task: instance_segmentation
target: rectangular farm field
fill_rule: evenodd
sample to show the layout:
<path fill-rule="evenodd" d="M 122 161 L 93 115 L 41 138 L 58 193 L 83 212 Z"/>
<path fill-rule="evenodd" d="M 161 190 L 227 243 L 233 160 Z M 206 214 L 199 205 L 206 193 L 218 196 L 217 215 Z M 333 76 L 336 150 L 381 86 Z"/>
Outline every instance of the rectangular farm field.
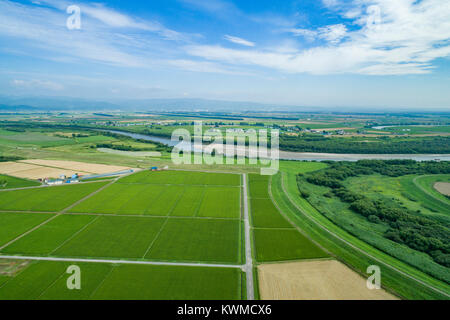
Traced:
<path fill-rule="evenodd" d="M 234 174 L 210 173 L 187 171 L 159 171 L 155 172 L 149 171 L 142 171 L 119 180 L 120 183 L 130 184 L 128 183 L 151 184 L 158 184 L 193 185 L 213 185 L 236 186 L 240 186 L 240 175 Z"/>
<path fill-rule="evenodd" d="M 37 188 L 31 189 L 8 191 L 4 191 L 0 192 L 0 210 L 9 211 L 32 211 L 55 212 L 61 211 L 92 193 L 108 183 L 106 182 L 100 182 L 96 183 L 80 184 L 73 185 Z"/>
<path fill-rule="evenodd" d="M 239 220 L 228 220 L 177 218 L 169 218 L 159 235 L 153 244 L 145 258 L 153 260 L 174 261 L 186 261 L 222 263 L 233 264 L 239 264 L 241 259 L 241 252 L 240 237 L 241 225 Z"/>
<path fill-rule="evenodd" d="M 116 183 L 76 206 L 70 210 L 70 212 L 79 213 L 123 214 L 124 215 L 143 215 L 166 216 L 172 211 L 178 200 L 181 196 L 183 192 L 183 186 L 177 186 L 148 185 L 144 184 L 122 184 Z"/>
<path fill-rule="evenodd" d="M 93 263 L 76 263 L 80 268 L 82 276 L 82 285 L 81 290 L 68 290 L 66 282 L 70 275 L 65 272 L 72 263 L 67 262 L 32 262 L 27 268 L 13 277 L 2 278 L 0 289 L 0 299 L 7 300 L 116 300 L 124 299 L 129 300 L 208 300 L 213 299 L 236 300 L 242 299 L 241 292 L 241 282 L 242 270 L 235 268 L 217 268 L 193 267 L 134 265 L 123 264 L 119 265 Z"/>
<path fill-rule="evenodd" d="M 52 214 L 25 213 L 24 213 L 0 213 L 0 246 L 4 245 L 9 242 L 28 231 L 42 223 L 53 216 Z"/>
<path fill-rule="evenodd" d="M 280 213 L 273 203 L 271 199 L 251 199 L 252 226 L 256 228 L 292 228 L 292 226 Z"/>
<path fill-rule="evenodd" d="M 260 229 L 253 229 L 256 251 L 256 257 L 258 262 L 269 262 L 291 260 L 324 258 L 329 256 L 324 251 L 296 230 Z"/>
<path fill-rule="evenodd" d="M 231 218 L 238 219 L 241 217 L 240 206 L 240 199 L 241 189 L 234 187 L 207 187 L 199 210 L 198 216 L 203 217 L 226 218 Z"/>

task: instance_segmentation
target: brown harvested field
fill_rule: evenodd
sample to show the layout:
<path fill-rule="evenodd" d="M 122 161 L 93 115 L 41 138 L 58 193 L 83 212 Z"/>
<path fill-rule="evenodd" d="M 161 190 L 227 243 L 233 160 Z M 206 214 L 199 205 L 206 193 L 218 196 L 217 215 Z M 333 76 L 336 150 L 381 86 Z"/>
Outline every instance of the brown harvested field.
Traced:
<path fill-rule="evenodd" d="M 0 162 L 0 174 L 3 174 L 10 175 L 14 176 L 14 173 L 20 171 L 34 169 L 39 168 L 39 166 L 24 163 L 10 162 Z"/>
<path fill-rule="evenodd" d="M 108 173 L 117 172 L 130 169 L 129 167 L 118 166 L 98 164 L 78 162 L 74 161 L 49 160 L 42 160 L 37 159 L 33 160 L 23 160 L 19 162 L 38 165 L 42 166 L 58 168 L 72 170 L 81 174 L 85 173 L 100 174 Z"/>
<path fill-rule="evenodd" d="M 440 182 L 436 182 L 434 186 L 435 189 L 442 194 L 449 196 L 450 196 L 450 183 Z"/>
<path fill-rule="evenodd" d="M 262 300 L 396 300 L 398 298 L 382 289 L 378 290 L 369 290 L 366 286 L 366 279 L 343 264 L 335 260 L 317 260 L 291 263 L 273 264 L 267 264 L 258 266 L 258 274 L 260 290 L 260 295 Z"/>
<path fill-rule="evenodd" d="M 80 175 L 89 175 L 90 173 L 80 171 L 76 171 L 67 169 L 63 169 L 46 167 L 38 166 L 37 168 L 29 169 L 28 170 L 16 171 L 10 174 L 16 177 L 29 179 L 58 178 L 62 175 L 69 177 L 77 173 Z"/>

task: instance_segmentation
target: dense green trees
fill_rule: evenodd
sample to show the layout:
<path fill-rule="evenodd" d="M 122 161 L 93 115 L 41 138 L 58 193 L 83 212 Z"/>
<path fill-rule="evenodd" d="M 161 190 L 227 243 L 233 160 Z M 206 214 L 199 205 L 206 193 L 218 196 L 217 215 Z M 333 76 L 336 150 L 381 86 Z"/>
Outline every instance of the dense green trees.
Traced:
<path fill-rule="evenodd" d="M 10 156 L 6 156 L 0 155 L 0 162 L 5 162 L 14 161 L 23 160 L 24 158 Z"/>
<path fill-rule="evenodd" d="M 285 151 L 306 152 L 331 153 L 336 153 L 375 154 L 441 154 L 450 153 L 450 137 L 420 137 L 400 138 L 381 137 L 375 140 L 367 141 L 363 141 L 362 139 L 326 137 L 320 135 L 308 136 L 298 136 L 280 135 L 280 149 Z"/>
<path fill-rule="evenodd" d="M 313 184 L 331 188 L 331 192 L 326 193 L 327 197 L 336 196 L 342 201 L 350 204 L 350 209 L 367 218 L 371 223 L 385 223 L 390 227 L 384 236 L 392 241 L 406 245 L 415 250 L 427 253 L 439 264 L 450 267 L 450 233 L 449 226 L 442 223 L 421 215 L 406 208 L 392 204 L 388 204 L 380 200 L 373 200 L 363 195 L 355 193 L 345 188 L 343 181 L 348 177 L 372 174 L 377 173 L 389 176 L 400 176 L 410 174 L 450 174 L 450 162 L 418 162 L 407 160 L 378 161 L 374 160 L 365 160 L 354 163 L 345 162 L 331 163 L 327 169 L 308 174 L 305 177 L 308 182 Z M 299 182 L 299 191 L 301 186 Z"/>

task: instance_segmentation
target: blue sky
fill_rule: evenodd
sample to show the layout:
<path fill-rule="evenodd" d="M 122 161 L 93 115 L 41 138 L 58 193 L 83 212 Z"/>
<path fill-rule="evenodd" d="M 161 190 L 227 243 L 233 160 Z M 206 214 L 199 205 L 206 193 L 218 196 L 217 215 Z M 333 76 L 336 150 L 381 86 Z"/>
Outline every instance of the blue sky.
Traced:
<path fill-rule="evenodd" d="M 284 105 L 340 107 L 361 107 L 362 111 L 371 107 L 428 109 L 433 108 L 450 109 L 450 1 L 436 0 L 218 0 L 110 1 L 100 2 L 53 0 L 15 1 L 0 0 L 0 94 L 19 96 L 60 96 L 107 100 L 159 98 L 200 98 L 236 101 L 250 101 Z M 81 30 L 69 30 L 66 25 L 69 15 L 66 10 L 72 4 L 81 9 Z"/>

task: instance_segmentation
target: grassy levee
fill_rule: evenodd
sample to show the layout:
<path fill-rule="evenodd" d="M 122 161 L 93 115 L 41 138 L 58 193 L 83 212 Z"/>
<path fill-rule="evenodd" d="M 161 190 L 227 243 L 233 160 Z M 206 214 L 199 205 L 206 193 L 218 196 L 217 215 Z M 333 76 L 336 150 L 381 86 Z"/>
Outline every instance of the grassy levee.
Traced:
<path fill-rule="evenodd" d="M 291 172 L 285 172 L 283 176 L 285 189 L 289 196 L 284 192 L 280 173 L 272 178 L 272 192 L 274 199 L 285 215 L 307 234 L 311 238 L 327 249 L 340 260 L 361 274 L 365 274 L 367 267 L 371 265 L 379 265 L 382 270 L 382 283 L 385 288 L 406 299 L 449 299 L 450 287 L 446 284 L 376 249 L 346 232 L 322 215 L 304 199 L 300 197 L 296 181 L 296 176 Z M 391 266 L 401 271 L 393 270 Z M 408 275 L 416 279 L 411 279 Z"/>
<path fill-rule="evenodd" d="M 412 181 L 412 183 L 430 199 L 433 204 L 439 206 L 440 209 L 444 205 L 445 211 L 449 211 L 450 199 L 446 197 L 435 189 L 434 188 L 434 183 L 439 182 L 450 182 L 450 175 L 428 175 L 424 176 L 415 177 Z"/>

